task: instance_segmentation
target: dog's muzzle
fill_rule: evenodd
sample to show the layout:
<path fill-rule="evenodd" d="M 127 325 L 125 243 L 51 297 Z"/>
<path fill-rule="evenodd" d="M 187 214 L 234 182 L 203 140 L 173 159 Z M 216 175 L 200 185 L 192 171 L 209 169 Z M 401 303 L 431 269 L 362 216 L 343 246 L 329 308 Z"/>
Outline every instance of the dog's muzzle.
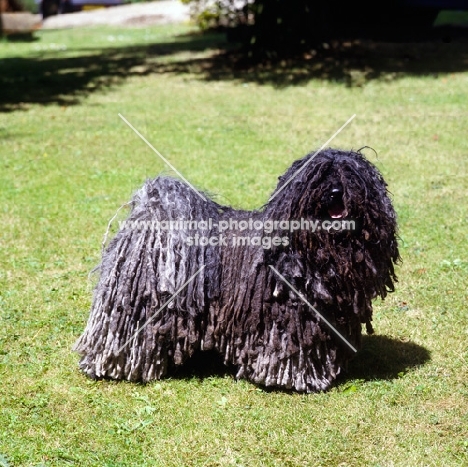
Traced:
<path fill-rule="evenodd" d="M 340 219 L 346 217 L 347 213 L 343 201 L 343 193 L 342 189 L 338 188 L 334 188 L 331 192 L 328 199 L 327 208 L 329 216 L 334 219 Z"/>

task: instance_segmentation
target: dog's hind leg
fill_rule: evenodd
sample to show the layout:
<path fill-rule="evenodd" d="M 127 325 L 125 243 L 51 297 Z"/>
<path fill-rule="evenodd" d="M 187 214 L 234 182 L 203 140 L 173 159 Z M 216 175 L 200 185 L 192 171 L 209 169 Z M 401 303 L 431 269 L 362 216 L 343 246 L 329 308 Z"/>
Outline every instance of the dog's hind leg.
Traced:
<path fill-rule="evenodd" d="M 134 198 L 132 212 L 124 227 L 111 242 L 105 251 L 99 268 L 100 278 L 95 291 L 88 323 L 75 348 L 82 356 L 79 367 L 91 377 L 147 381 L 163 377 L 173 366 L 181 365 L 200 347 L 201 329 L 205 322 L 208 304 L 206 300 L 208 275 L 214 281 L 215 274 L 211 263 L 216 264 L 215 259 L 208 261 L 209 255 L 206 248 L 199 246 L 190 246 L 188 239 L 189 232 L 183 228 L 165 228 L 164 222 L 177 221 L 176 214 L 182 220 L 202 220 L 218 213 L 213 203 L 200 201 L 184 184 L 176 180 L 163 178 L 147 182 Z"/>

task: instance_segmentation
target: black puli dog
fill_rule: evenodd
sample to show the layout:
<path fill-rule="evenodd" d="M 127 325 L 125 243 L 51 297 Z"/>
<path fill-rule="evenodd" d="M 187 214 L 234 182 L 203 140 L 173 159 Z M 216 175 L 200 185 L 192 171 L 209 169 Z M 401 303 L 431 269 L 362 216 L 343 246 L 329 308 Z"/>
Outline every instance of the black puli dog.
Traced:
<path fill-rule="evenodd" d="M 89 377 L 121 379 L 145 382 L 163 377 L 185 362 L 197 351 L 213 350 L 219 352 L 225 364 L 237 368 L 237 376 L 261 385 L 305 392 L 327 390 L 361 343 L 361 326 L 365 323 L 368 333 L 372 332 L 372 300 L 394 290 L 394 265 L 399 259 L 396 232 L 396 216 L 383 178 L 379 171 L 358 152 L 327 149 L 297 161 L 282 176 L 268 203 L 257 211 L 236 210 L 207 199 L 179 180 L 167 177 L 148 180 L 131 201 L 131 214 L 104 251 L 88 324 L 74 348 L 81 354 L 80 367 Z"/>

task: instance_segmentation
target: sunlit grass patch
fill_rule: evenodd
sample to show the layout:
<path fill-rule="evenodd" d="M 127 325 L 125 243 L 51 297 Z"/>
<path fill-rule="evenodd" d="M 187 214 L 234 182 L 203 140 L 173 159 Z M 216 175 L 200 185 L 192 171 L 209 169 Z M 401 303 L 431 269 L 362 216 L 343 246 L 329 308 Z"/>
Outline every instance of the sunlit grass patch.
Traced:
<path fill-rule="evenodd" d="M 188 39 L 189 27 L 167 27 L 144 29 L 95 29 L 39 32 L 34 43 L 0 43 L 0 83 L 18 94 L 1 95 L 0 132 L 0 324 L 0 465 L 25 466 L 87 465 L 92 466 L 415 466 L 466 465 L 468 458 L 467 286 L 468 280 L 467 235 L 468 75 L 460 62 L 454 62 L 454 71 L 425 72 L 424 62 L 416 72 L 391 74 L 389 70 L 354 87 L 347 81 L 315 75 L 295 86 L 263 79 L 285 72 L 281 64 L 258 75 L 249 70 L 213 79 L 199 58 L 217 54 L 220 37 Z M 265 204 L 278 178 L 294 160 L 319 147 L 354 113 L 355 121 L 330 144 L 342 148 L 364 149 L 366 156 L 379 167 L 387 180 L 399 218 L 402 259 L 396 292 L 375 306 L 374 326 L 378 335 L 365 338 L 363 348 L 335 388 L 325 394 L 307 395 L 267 392 L 218 370 L 210 374 L 189 373 L 146 385 L 87 380 L 77 369 L 78 357 L 69 350 L 86 325 L 94 277 L 87 274 L 99 263 L 101 244 L 109 220 L 147 178 L 172 171 L 118 118 L 121 112 L 194 186 L 213 195 L 220 202 L 251 209 Z M 433 63 L 445 60 L 437 44 Z M 185 61 L 184 67 L 169 67 L 173 61 Z"/>

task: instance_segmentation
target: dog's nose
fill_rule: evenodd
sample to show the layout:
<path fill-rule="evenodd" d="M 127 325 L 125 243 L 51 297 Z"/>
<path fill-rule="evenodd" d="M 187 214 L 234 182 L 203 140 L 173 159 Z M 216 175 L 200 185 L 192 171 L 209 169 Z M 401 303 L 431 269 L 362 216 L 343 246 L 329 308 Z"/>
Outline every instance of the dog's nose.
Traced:
<path fill-rule="evenodd" d="M 339 188 L 333 188 L 330 195 L 331 200 L 336 200 L 337 198 L 341 198 L 343 193 L 342 194 L 342 190 Z"/>

